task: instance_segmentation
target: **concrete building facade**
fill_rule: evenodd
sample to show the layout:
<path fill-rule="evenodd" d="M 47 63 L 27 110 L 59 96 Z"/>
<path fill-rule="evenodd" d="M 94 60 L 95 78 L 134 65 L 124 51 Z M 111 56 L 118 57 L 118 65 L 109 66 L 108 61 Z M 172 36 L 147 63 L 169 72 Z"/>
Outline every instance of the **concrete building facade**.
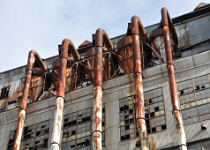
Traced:
<path fill-rule="evenodd" d="M 178 38 L 178 50 L 173 53 L 174 61 L 175 75 L 176 79 L 180 110 L 184 124 L 187 146 L 189 150 L 206 150 L 210 149 L 210 5 L 206 5 L 189 13 L 172 19 L 173 24 Z M 108 79 L 103 82 L 102 91 L 103 97 L 102 104 L 102 145 L 104 150 L 132 150 L 139 149 L 138 145 L 139 137 L 135 116 L 136 112 L 134 82 L 133 73 L 125 73 L 118 63 L 118 72 Z M 173 114 L 166 62 L 161 62 L 153 51 L 151 60 L 142 72 L 143 80 L 144 102 L 146 127 L 148 135 L 148 140 L 151 146 L 152 140 L 156 145 L 157 149 L 168 150 L 176 150 L 180 149 L 180 139 L 177 132 L 176 121 Z M 61 131 L 60 146 L 61 150 L 77 149 L 84 150 L 92 149 L 92 140 L 94 85 L 92 85 L 90 80 L 85 80 L 78 86 L 74 86 L 73 89 L 68 86 L 73 81 L 67 79 L 72 77 L 75 82 L 77 74 L 73 76 L 70 72 L 67 76 L 65 98 Z M 48 81 L 43 81 L 39 78 L 33 78 L 30 90 L 31 94 L 28 99 L 20 150 L 41 150 L 50 149 L 55 110 L 56 92 L 54 85 L 49 85 L 47 90 L 44 88 Z M 22 66 L 18 68 L 0 73 L 0 140 L 1 150 L 11 150 L 14 143 L 14 139 L 25 79 L 26 66 Z M 52 73 L 53 68 L 53 62 L 60 56 L 55 56 L 50 58 L 45 59 L 44 62 Z M 73 62 L 76 65 L 82 63 L 85 56 L 85 50 L 81 49 L 90 43 L 83 44 L 78 50 L 81 56 L 81 60 Z M 121 35 L 111 39 L 114 46 L 116 49 L 118 42 L 127 35 Z M 160 24 L 156 24 L 146 27 L 146 29 L 148 35 L 157 28 Z M 161 44 L 159 48 L 164 60 L 164 54 L 161 49 L 165 49 Z M 42 74 L 42 78 L 46 79 L 47 74 Z M 32 101 L 32 94 L 34 88 L 35 94 Z M 69 68 L 74 68 L 73 65 Z M 39 91 L 37 89 L 41 87 Z"/>

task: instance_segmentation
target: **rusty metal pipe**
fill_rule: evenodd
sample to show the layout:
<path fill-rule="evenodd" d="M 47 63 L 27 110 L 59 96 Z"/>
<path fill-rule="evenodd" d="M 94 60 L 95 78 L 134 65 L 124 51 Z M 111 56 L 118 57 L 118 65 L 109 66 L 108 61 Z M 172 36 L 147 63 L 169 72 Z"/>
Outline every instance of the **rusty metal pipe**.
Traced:
<path fill-rule="evenodd" d="M 132 42 L 133 48 L 133 52 L 134 78 L 135 99 L 136 103 L 136 118 L 139 135 L 140 145 L 140 150 L 147 150 L 149 149 L 147 133 L 145 117 L 144 105 L 143 88 L 142 73 L 141 50 L 141 42 L 140 42 L 142 37 L 146 37 L 147 36 L 146 31 L 144 27 L 141 22 L 140 18 L 137 16 L 133 16 L 131 20 L 132 26 L 132 36 L 133 44 Z"/>
<path fill-rule="evenodd" d="M 102 150 L 102 71 L 103 63 L 102 65 L 103 53 L 103 48 L 104 44 L 105 44 L 107 48 L 113 49 L 113 45 L 109 38 L 107 34 L 104 30 L 99 28 L 99 29 L 96 30 L 95 45 L 95 49 L 94 68 L 94 94 L 93 113 L 93 123 L 92 127 L 93 137 L 93 150 Z"/>
<path fill-rule="evenodd" d="M 166 55 L 167 65 L 168 74 L 170 91 L 171 97 L 171 101 L 173 109 L 173 113 L 176 120 L 177 124 L 176 126 L 178 131 L 180 142 L 180 146 L 181 150 L 187 150 L 186 142 L 186 138 L 184 129 L 183 122 L 180 112 L 180 108 L 179 108 L 177 92 L 175 75 L 174 71 L 174 67 L 173 62 L 171 45 L 170 38 L 170 33 L 169 22 L 171 22 L 171 20 L 167 9 L 166 8 L 162 8 L 161 12 L 162 16 L 162 21 L 163 31 L 165 46 Z"/>
<path fill-rule="evenodd" d="M 64 39 L 62 42 L 61 52 L 60 53 L 60 57 L 59 55 L 60 61 L 59 74 L 58 83 L 56 88 L 57 90 L 57 94 L 55 111 L 53 125 L 51 141 L 51 150 L 59 150 L 60 146 L 61 129 L 63 114 L 63 109 L 65 94 L 66 79 L 66 75 L 68 60 L 68 50 L 70 50 L 74 58 L 79 59 L 80 59 L 80 57 L 78 53 L 71 40 L 67 39 Z"/>
<path fill-rule="evenodd" d="M 33 66 L 35 59 L 39 64 L 42 67 L 41 70 L 48 70 L 47 67 L 44 63 L 39 55 L 36 51 L 32 50 L 29 52 L 27 65 L 26 72 L 24 87 L 22 96 L 21 100 L 21 104 L 19 112 L 18 120 L 16 130 L 14 142 L 13 150 L 19 150 L 20 148 L 20 144 L 22 136 L 22 135 L 24 124 L 26 112 L 28 98 L 30 86 L 30 83 L 32 75 Z"/>

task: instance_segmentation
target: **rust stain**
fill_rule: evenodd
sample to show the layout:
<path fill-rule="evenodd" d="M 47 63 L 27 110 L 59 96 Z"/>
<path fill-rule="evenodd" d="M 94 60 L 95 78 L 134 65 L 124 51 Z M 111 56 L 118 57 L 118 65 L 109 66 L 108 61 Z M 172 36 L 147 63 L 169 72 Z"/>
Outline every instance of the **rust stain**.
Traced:
<path fill-rule="evenodd" d="M 53 135 L 51 139 L 52 143 L 51 144 L 51 149 L 53 148 L 54 144 L 58 144 L 60 147 L 59 142 L 60 144 L 61 125 L 62 118 L 63 114 L 63 102 L 65 95 L 65 90 L 67 79 L 68 81 L 67 76 L 69 76 L 74 75 L 68 79 L 70 80 L 70 85 L 67 85 L 69 88 L 70 91 L 72 87 L 73 89 L 75 85 L 74 85 L 76 81 L 71 81 L 75 78 L 73 76 L 76 75 L 76 71 L 75 70 L 71 68 L 74 61 L 80 60 L 81 59 L 79 54 L 74 45 L 70 39 L 64 39 L 62 42 L 61 49 L 59 52 L 59 58 L 53 62 L 52 67 L 53 65 L 52 76 L 51 74 L 51 79 L 57 91 L 57 101 L 55 111 L 55 115 L 53 127 L 53 131 L 56 130 L 58 135 Z M 70 53 L 67 52 L 71 51 L 70 52 Z"/>
<path fill-rule="evenodd" d="M 125 73 L 129 73 L 133 72 L 133 51 L 132 47 L 131 43 L 132 45 L 131 41 L 129 41 L 130 43 L 126 44 L 128 43 L 123 43 L 125 44 L 125 46 L 121 48 L 121 42 L 117 43 L 119 44 L 118 47 L 119 51 L 118 49 L 118 61 L 120 65 L 125 72 Z M 131 36 L 127 36 L 126 38 L 130 38 L 131 40 Z M 127 40 L 124 38 L 121 40 L 124 42 L 124 40 Z"/>
<path fill-rule="evenodd" d="M 101 147 L 101 141 L 100 143 L 101 138 L 101 134 L 97 132 L 94 133 L 94 139 L 93 137 L 94 140 L 94 145 L 95 143 L 94 147 L 95 145 L 97 150 L 99 150 L 97 149 Z"/>
<path fill-rule="evenodd" d="M 105 70 L 105 68 L 103 68 L 103 44 L 104 42 L 106 46 L 112 50 L 113 48 L 113 47 L 112 43 L 108 37 L 108 36 L 104 30 L 99 28 L 99 29 L 96 30 L 95 49 L 94 66 L 94 102 L 93 107 L 94 112 L 93 121 L 93 133 L 94 131 L 93 140 L 93 149 L 103 149 L 101 148 L 102 142 L 101 138 L 102 128 L 102 85 L 103 79 L 102 74 L 106 71 L 103 71 L 102 68 Z M 107 62 L 109 62 L 108 60 Z"/>
<path fill-rule="evenodd" d="M 20 146 L 21 138 L 24 124 L 25 116 L 25 110 L 20 110 L 19 116 L 18 119 L 18 123 L 16 129 L 15 139 L 16 139 L 14 142 L 13 150 L 19 150 Z"/>
<path fill-rule="evenodd" d="M 78 79 L 78 75 L 75 68 L 72 68 L 75 62 L 81 59 L 79 54 L 78 52 L 71 41 L 68 39 L 64 39 L 63 42 L 62 47 L 60 51 L 60 56 L 53 62 L 52 66 L 53 70 L 52 69 L 51 79 L 58 92 L 58 96 L 59 94 L 62 98 L 63 97 L 62 92 L 63 94 L 63 89 L 65 93 L 65 86 L 67 83 L 68 89 L 68 91 L 71 91 L 76 88 L 76 87 L 79 82 L 77 79 Z M 68 54 L 68 52 L 69 51 L 72 53 Z M 78 67 L 77 65 L 76 69 Z"/>
<path fill-rule="evenodd" d="M 102 68 L 102 72 L 98 74 L 101 74 L 102 76 L 102 81 L 106 81 L 106 80 L 110 79 L 111 73 L 112 71 L 113 73 L 113 68 L 111 68 L 111 58 L 106 56 L 109 54 L 105 54 L 107 55 L 103 57 L 102 52 L 96 54 L 95 51 L 95 47 L 93 47 L 89 49 L 88 50 L 85 54 L 85 56 L 84 56 L 86 60 L 84 62 L 85 66 L 86 66 L 84 70 L 86 71 L 84 72 L 90 76 L 90 80 L 94 85 L 95 70 L 95 61 L 97 61 L 96 63 L 99 64 L 100 62 L 100 65 Z M 101 57 L 100 58 L 100 59 L 95 60 L 94 55 L 97 58 Z M 101 48 L 104 49 L 101 51 L 105 51 L 106 49 L 105 47 Z M 101 62 L 98 60 L 102 60 Z M 101 69 L 97 69 L 100 70 L 101 70 Z"/>
<path fill-rule="evenodd" d="M 36 51 L 32 50 L 29 52 L 28 59 L 27 68 L 26 72 L 25 79 L 24 87 L 21 101 L 21 105 L 19 115 L 15 136 L 14 143 L 16 143 L 16 145 L 20 145 L 20 140 L 22 136 L 22 132 L 24 124 L 25 117 L 25 113 L 27 106 L 28 95 L 29 95 L 30 84 L 32 76 L 32 71 L 34 63 L 34 61 L 35 59 L 43 70 L 48 70 L 46 65 L 44 63 L 39 55 Z M 18 147 L 14 145 L 13 150 L 17 150 L 19 149 Z"/>
<path fill-rule="evenodd" d="M 163 35 L 165 36 L 164 40 L 165 44 L 166 57 L 167 63 L 168 76 L 169 80 L 169 85 L 171 97 L 171 101 L 173 109 L 173 113 L 177 123 L 177 128 L 179 135 L 180 142 L 181 148 L 182 149 L 186 150 L 187 149 L 186 144 L 186 140 L 185 133 L 183 125 L 183 121 L 179 111 L 180 109 L 178 103 L 178 99 L 177 92 L 175 75 L 174 70 L 172 53 L 170 37 L 170 34 L 173 34 L 173 30 L 171 30 L 169 25 L 172 24 L 171 21 L 168 11 L 166 8 L 162 8 L 161 13 L 162 11 L 162 25 Z M 173 29 L 173 27 L 171 28 Z"/>
<path fill-rule="evenodd" d="M 133 52 L 133 60 L 134 84 L 135 93 L 136 111 L 136 117 L 138 130 L 139 134 L 140 146 L 141 148 L 145 147 L 143 144 L 144 143 L 148 143 L 147 133 L 145 120 L 144 101 L 143 93 L 142 74 L 142 69 L 143 65 L 142 60 L 143 60 L 142 55 L 142 45 L 140 42 L 141 39 L 145 37 L 147 37 L 146 31 L 139 18 L 140 17 L 134 16 L 133 16 L 131 20 L 132 26 L 132 36 L 133 44 L 132 42 Z M 148 144 L 146 146 L 146 149 L 149 149 Z"/>

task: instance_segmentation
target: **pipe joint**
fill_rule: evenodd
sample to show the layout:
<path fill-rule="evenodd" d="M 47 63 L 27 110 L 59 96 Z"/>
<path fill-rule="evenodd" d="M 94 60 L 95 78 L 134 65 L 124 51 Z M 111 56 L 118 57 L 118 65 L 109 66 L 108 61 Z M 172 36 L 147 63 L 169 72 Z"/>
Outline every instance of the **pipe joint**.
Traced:
<path fill-rule="evenodd" d="M 26 71 L 26 73 L 28 73 L 32 74 L 33 70 L 32 72 L 32 69 L 27 68 Z"/>
<path fill-rule="evenodd" d="M 145 120 L 146 122 L 145 118 L 141 118 L 143 117 L 139 118 L 136 118 L 137 122 L 139 120 Z"/>
<path fill-rule="evenodd" d="M 54 145 L 55 144 L 59 146 L 60 148 L 60 144 L 54 141 L 51 143 L 50 144 L 50 145 Z"/>
<path fill-rule="evenodd" d="M 96 52 L 96 48 L 101 48 L 103 51 L 103 46 L 101 45 L 97 45 L 95 46 L 95 50 Z"/>
<path fill-rule="evenodd" d="M 65 102 L 65 97 L 63 96 L 57 95 L 56 99 L 58 98 L 62 98 Z"/>
<path fill-rule="evenodd" d="M 60 59 L 64 58 L 65 59 L 68 61 L 68 58 L 64 56 L 61 56 Z"/>
<path fill-rule="evenodd" d="M 172 114 L 175 114 L 173 113 L 177 111 L 180 112 L 180 110 L 178 109 L 174 109 L 172 112 Z"/>
<path fill-rule="evenodd" d="M 143 76 L 142 72 L 134 72 L 133 76 L 138 75 L 136 74 L 141 74 L 139 75 Z"/>
<path fill-rule="evenodd" d="M 99 83 L 95 84 L 94 85 L 93 89 L 94 88 L 98 86 L 100 86 L 102 90 L 102 84 L 97 84 Z"/>
<path fill-rule="evenodd" d="M 174 63 L 169 61 L 168 63 L 167 61 L 167 66 L 168 66 L 172 65 L 174 68 Z"/>
<path fill-rule="evenodd" d="M 26 111 L 26 110 L 27 109 L 22 106 L 21 105 L 19 111 L 23 110 Z"/>
<path fill-rule="evenodd" d="M 92 135 L 96 132 L 100 132 L 102 135 L 102 131 L 100 130 L 94 130 L 93 132 L 92 130 Z"/>
<path fill-rule="evenodd" d="M 187 145 L 185 144 L 180 144 L 179 147 L 184 147 L 183 146 L 187 147 Z M 181 149 L 182 149 L 183 148 L 181 148 Z"/>

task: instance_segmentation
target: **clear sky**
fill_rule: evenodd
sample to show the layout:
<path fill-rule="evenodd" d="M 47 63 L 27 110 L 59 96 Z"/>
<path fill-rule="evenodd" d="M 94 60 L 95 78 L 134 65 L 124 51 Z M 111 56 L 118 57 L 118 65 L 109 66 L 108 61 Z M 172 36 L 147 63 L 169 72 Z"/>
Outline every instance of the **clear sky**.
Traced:
<path fill-rule="evenodd" d="M 61 0 L 63 1 L 55 0 L 2 0 L 0 3 L 0 63 L 0 73 L 26 64 L 29 50 L 33 49 L 36 50 L 42 58 L 47 58 L 58 54 L 58 44 L 60 44 L 65 37 L 71 39 L 76 48 L 85 40 L 92 41 L 92 35 L 99 27 L 105 29 L 110 38 L 126 33 L 127 25 L 133 15 L 136 15 L 140 17 L 145 27 L 159 22 L 161 17 L 160 11 L 162 7 L 168 8 L 171 17 L 173 18 L 181 15 L 185 13 L 192 12 L 197 5 L 201 2 L 210 3 L 210 0 L 201 1 L 199 0 Z"/>

